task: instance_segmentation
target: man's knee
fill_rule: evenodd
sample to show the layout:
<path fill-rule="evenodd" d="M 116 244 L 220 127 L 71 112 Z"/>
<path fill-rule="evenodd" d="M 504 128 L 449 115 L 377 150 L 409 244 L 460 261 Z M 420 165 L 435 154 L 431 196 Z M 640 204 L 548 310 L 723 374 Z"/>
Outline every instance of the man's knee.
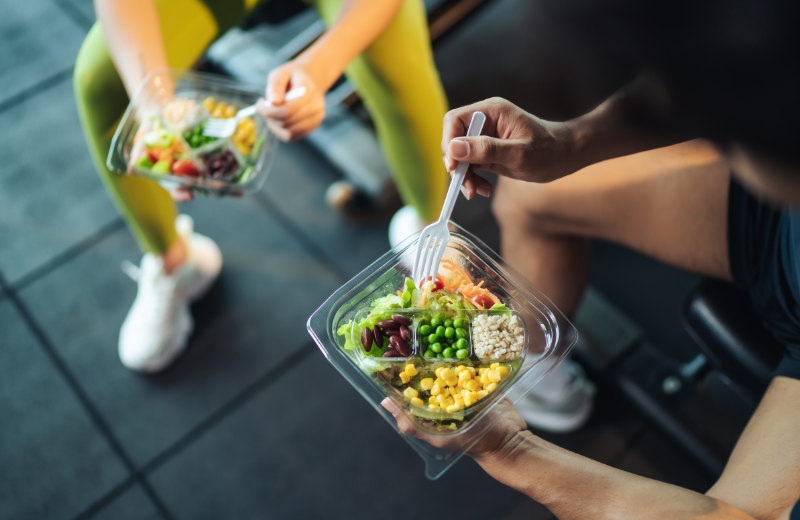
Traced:
<path fill-rule="evenodd" d="M 555 220 L 554 208 L 548 202 L 547 192 L 550 185 L 529 183 L 512 179 L 500 178 L 492 200 L 492 211 L 502 231 L 517 229 L 523 229 L 538 233 L 548 233 L 557 231 L 554 226 Z"/>

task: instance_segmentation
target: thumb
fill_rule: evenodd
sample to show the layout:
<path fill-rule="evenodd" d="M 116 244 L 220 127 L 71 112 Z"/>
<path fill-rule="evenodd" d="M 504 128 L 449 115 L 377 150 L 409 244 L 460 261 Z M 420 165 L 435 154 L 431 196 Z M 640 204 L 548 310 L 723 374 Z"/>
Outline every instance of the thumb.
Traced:
<path fill-rule="evenodd" d="M 282 105 L 291 80 L 292 70 L 287 67 L 279 67 L 270 72 L 267 83 L 266 96 L 268 102 L 274 105 Z"/>
<path fill-rule="evenodd" d="M 480 136 L 476 137 L 464 137 L 454 138 L 448 145 L 448 155 L 453 159 L 462 162 L 467 162 L 471 164 L 488 164 L 492 163 L 505 164 L 513 157 L 514 146 L 520 146 L 512 141 L 499 139 L 487 136 Z"/>

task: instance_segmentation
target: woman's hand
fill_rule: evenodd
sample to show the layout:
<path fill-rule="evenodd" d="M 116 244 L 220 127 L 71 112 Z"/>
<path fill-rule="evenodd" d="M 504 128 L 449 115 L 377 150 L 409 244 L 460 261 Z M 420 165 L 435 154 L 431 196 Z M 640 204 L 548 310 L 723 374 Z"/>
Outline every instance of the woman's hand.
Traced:
<path fill-rule="evenodd" d="M 264 119 L 269 129 L 282 141 L 291 142 L 306 137 L 322 123 L 325 115 L 325 93 L 329 86 L 323 76 L 310 61 L 304 60 L 300 57 L 276 68 L 269 74 L 265 100 L 270 104 L 257 103 L 257 111 Z M 301 86 L 306 88 L 305 94 L 291 101 L 285 102 L 286 93 Z"/>
<path fill-rule="evenodd" d="M 460 160 L 471 164 L 461 192 L 470 200 L 477 193 L 488 198 L 492 194 L 492 186 L 488 181 L 476 175 L 475 170 L 487 170 L 507 177 L 533 182 L 549 182 L 573 172 L 570 161 L 574 144 L 574 135 L 567 124 L 545 121 L 526 112 L 503 98 L 493 98 L 470 105 L 452 110 L 444 118 L 442 149 L 445 166 L 452 173 Z M 475 110 L 483 112 L 487 119 L 481 137 L 465 137 L 472 114 Z"/>

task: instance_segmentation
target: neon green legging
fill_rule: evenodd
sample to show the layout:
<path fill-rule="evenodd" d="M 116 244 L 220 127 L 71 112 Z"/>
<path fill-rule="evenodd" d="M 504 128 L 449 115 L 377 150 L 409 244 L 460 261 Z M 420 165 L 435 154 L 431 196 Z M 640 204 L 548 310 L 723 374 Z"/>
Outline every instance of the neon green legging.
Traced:
<path fill-rule="evenodd" d="M 447 109 L 445 96 L 433 61 L 424 8 L 422 0 L 406 0 L 395 18 L 378 39 L 348 66 L 345 74 L 355 85 L 375 123 L 379 140 L 403 200 L 416 208 L 422 220 L 435 221 L 443 201 L 448 181 L 441 159 L 440 143 L 442 119 Z M 159 254 L 167 250 L 177 237 L 174 226 L 176 208 L 168 192 L 154 181 L 113 173 L 105 165 L 111 139 L 129 100 L 123 84 L 109 55 L 100 26 L 96 23 L 85 39 L 78 56 L 74 74 L 75 91 L 79 114 L 92 157 L 101 178 L 143 250 Z M 168 59 L 172 68 L 189 69 L 212 42 L 229 28 L 239 23 L 258 0 L 156 0 Z M 336 18 L 343 0 L 312 0 L 323 20 L 330 26 Z"/>

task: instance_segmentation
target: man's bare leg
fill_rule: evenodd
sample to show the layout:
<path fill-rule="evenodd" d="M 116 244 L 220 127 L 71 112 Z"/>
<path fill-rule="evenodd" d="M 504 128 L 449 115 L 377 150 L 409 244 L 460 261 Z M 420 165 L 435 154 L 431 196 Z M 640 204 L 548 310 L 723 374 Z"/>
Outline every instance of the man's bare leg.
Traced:
<path fill-rule="evenodd" d="M 501 178 L 494 196 L 493 210 L 501 227 L 501 255 L 545 294 L 569 317 L 579 302 L 588 279 L 589 253 L 587 238 L 597 238 L 621 244 L 668 264 L 682 269 L 727 280 L 731 279 L 727 253 L 727 206 L 729 171 L 717 153 L 702 140 L 685 143 L 595 164 L 572 175 L 547 184 L 535 184 Z"/>

